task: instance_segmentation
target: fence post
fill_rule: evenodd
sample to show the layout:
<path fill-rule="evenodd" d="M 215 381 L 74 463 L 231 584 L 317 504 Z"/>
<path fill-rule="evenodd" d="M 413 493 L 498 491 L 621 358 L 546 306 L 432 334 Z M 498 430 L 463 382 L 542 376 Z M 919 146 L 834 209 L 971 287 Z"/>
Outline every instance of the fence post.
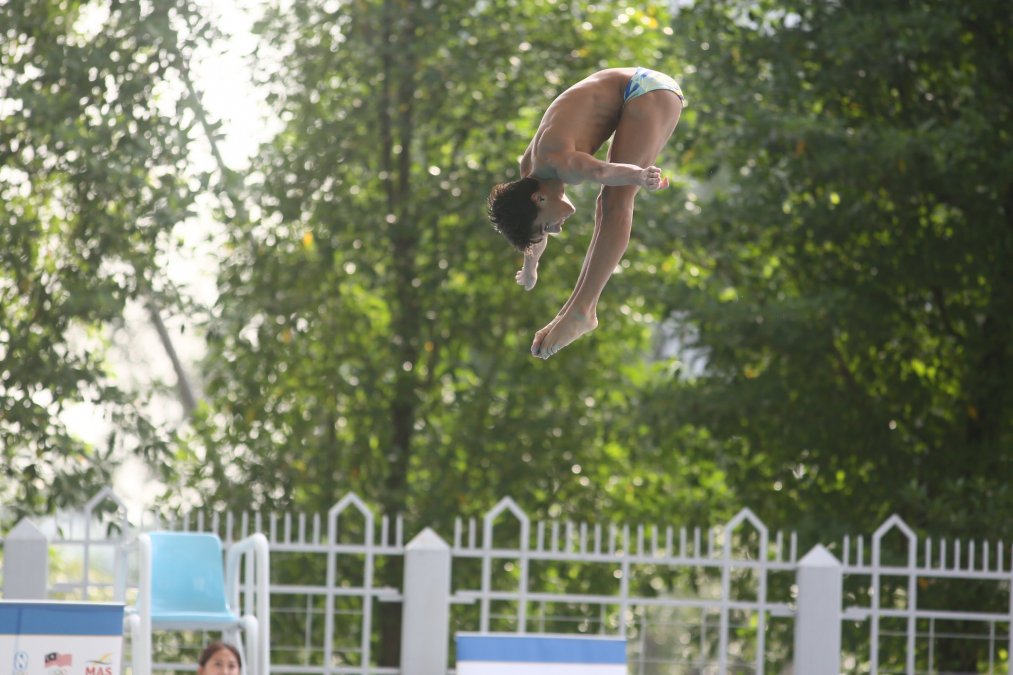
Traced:
<path fill-rule="evenodd" d="M 794 673 L 808 675 L 836 675 L 840 673 L 841 648 L 842 588 L 843 566 L 823 545 L 817 545 L 799 561 L 797 574 L 798 596 L 794 640 Z"/>
<path fill-rule="evenodd" d="M 42 600 L 47 598 L 48 567 L 48 541 L 45 535 L 26 517 L 20 521 L 8 535 L 4 543 L 4 570 L 3 599 Z"/>
<path fill-rule="evenodd" d="M 451 552 L 449 547 L 431 528 L 426 528 L 406 545 L 405 552 L 402 621 L 401 660 L 401 675 L 443 675 L 447 672 L 449 633 L 449 611 L 451 568 Z"/>

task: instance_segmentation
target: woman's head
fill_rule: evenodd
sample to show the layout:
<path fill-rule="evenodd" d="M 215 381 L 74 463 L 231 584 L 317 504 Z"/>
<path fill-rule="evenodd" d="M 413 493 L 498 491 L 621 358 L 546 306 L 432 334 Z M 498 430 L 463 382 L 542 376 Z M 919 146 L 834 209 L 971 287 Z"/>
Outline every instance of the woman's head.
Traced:
<path fill-rule="evenodd" d="M 239 675 L 242 665 L 240 654 L 236 648 L 220 641 L 214 641 L 206 646 L 198 658 L 198 675 Z"/>

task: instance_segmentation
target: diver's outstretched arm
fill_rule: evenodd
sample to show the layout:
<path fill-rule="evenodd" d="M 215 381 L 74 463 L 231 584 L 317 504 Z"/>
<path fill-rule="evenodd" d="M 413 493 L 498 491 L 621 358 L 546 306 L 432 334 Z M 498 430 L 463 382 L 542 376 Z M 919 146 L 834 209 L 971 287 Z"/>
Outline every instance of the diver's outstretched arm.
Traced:
<path fill-rule="evenodd" d="M 537 271 L 539 260 L 546 248 L 548 239 L 548 235 L 543 235 L 542 239 L 538 242 L 534 244 L 525 252 L 523 265 L 522 269 L 517 272 L 515 276 L 517 283 L 523 286 L 528 291 L 532 290 L 537 281 Z"/>

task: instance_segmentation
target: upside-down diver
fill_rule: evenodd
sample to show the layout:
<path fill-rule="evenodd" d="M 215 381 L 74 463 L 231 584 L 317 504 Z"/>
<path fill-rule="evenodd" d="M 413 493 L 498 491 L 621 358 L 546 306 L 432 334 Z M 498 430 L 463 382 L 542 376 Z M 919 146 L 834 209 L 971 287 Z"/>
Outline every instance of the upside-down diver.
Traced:
<path fill-rule="evenodd" d="M 533 355 L 545 359 L 597 326 L 596 306 L 603 288 L 628 247 L 635 199 L 640 187 L 655 191 L 667 187 L 668 181 L 653 163 L 675 129 L 686 100 L 674 78 L 645 68 L 615 68 L 598 71 L 564 91 L 549 105 L 520 162 L 520 180 L 495 186 L 488 199 L 488 214 L 495 228 L 525 255 L 522 269 L 516 273 L 516 281 L 530 291 L 537 281 L 538 262 L 547 245 L 548 236 L 561 233 L 563 222 L 576 210 L 564 192 L 564 185 L 591 182 L 603 185 L 597 199 L 594 232 L 574 290 L 555 318 L 535 334 L 531 349 Z M 612 139 L 605 163 L 592 156 L 611 135 Z"/>

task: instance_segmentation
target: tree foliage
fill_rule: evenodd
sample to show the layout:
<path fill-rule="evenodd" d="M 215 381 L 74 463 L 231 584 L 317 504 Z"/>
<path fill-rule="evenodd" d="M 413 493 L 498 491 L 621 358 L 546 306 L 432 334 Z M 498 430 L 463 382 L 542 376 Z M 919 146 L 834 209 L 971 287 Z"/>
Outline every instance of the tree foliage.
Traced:
<path fill-rule="evenodd" d="M 159 253 L 167 249 L 174 227 L 188 216 L 198 182 L 187 164 L 190 126 L 183 106 L 176 108 L 172 72 L 184 63 L 182 54 L 204 37 L 197 13 L 190 1 L 98 4 L 63 0 L 1 3 L 0 93 L 0 443 L 4 480 L 0 487 L 0 501 L 26 512 L 82 501 L 107 482 L 123 448 L 141 453 L 155 464 L 166 461 L 167 433 L 150 422 L 143 405 L 148 392 L 131 391 L 120 383 L 106 358 L 111 328 L 121 321 L 125 304 L 136 298 L 157 305 L 171 305 L 175 296 L 161 273 Z M 81 403 L 93 405 L 111 429 L 106 444 L 95 448 L 66 427 L 64 412 Z"/>
<path fill-rule="evenodd" d="M 694 423 L 704 425 L 749 459 L 734 480 L 748 501 L 790 515 L 804 503 L 814 522 L 869 527 L 893 512 L 938 534 L 1008 537 L 1013 496 L 1005 477 L 1011 474 L 1011 370 L 1013 203 L 1010 127 L 1010 31 L 1003 2 L 964 3 L 700 3 L 676 20 L 689 37 L 687 59 L 698 69 L 689 86 L 701 90 L 692 161 L 713 192 L 687 230 L 672 267 L 693 266 L 693 275 L 675 275 L 667 306 L 684 318 L 694 346 L 706 353 L 706 374 L 688 386 L 674 381 L 667 390 Z"/>
<path fill-rule="evenodd" d="M 563 88 L 601 66 L 662 60 L 669 41 L 662 9 L 635 10 L 619 3 L 586 7 L 560 4 L 548 10 L 527 2 L 403 4 L 398 2 L 302 3 L 292 12 L 273 11 L 260 26 L 266 42 L 282 54 L 281 67 L 266 83 L 286 127 L 261 154 L 249 185 L 253 205 L 250 221 L 236 224 L 221 278 L 222 298 L 209 321 L 211 353 L 206 365 L 208 400 L 193 441 L 207 459 L 201 470 L 207 486 L 230 480 L 248 483 L 249 491 L 215 494 L 215 502 L 325 508 L 350 488 L 383 507 L 438 525 L 461 513 L 480 512 L 508 493 L 535 509 L 562 502 L 575 513 L 596 512 L 610 504 L 633 504 L 632 493 L 641 483 L 652 484 L 657 500 L 670 500 L 671 482 L 656 470 L 658 460 L 681 466 L 689 455 L 665 459 L 660 447 L 628 452 L 643 429 L 631 421 L 639 384 L 650 378 L 651 366 L 639 359 L 650 338 L 644 321 L 625 317 L 617 308 L 637 298 L 609 298 L 611 320 L 564 358 L 545 363 L 529 357 L 532 333 L 554 315 L 575 279 L 590 228 L 592 191 L 579 191 L 588 228 L 550 255 L 542 285 L 528 295 L 512 282 L 519 256 L 492 232 L 483 214 L 490 186 L 517 173 L 516 164 L 547 103 Z M 709 474 L 705 464 L 677 472 Z M 684 504 L 701 514 L 710 502 Z"/>
<path fill-rule="evenodd" d="M 182 475 L 208 507 L 325 510 L 351 489 L 381 510 L 448 531 L 453 516 L 479 514 L 509 494 L 532 516 L 580 520 L 713 521 L 746 504 L 772 526 L 796 527 L 807 541 L 875 527 L 890 512 L 934 536 L 1010 537 L 1013 350 L 1011 74 L 1009 8 L 997 0 L 905 3 L 711 0 L 686 4 L 673 17 L 659 4 L 494 1 L 312 0 L 272 5 L 260 23 L 262 83 L 283 126 L 243 177 L 224 169 L 215 177 L 228 241 L 221 253 L 220 300 L 202 317 L 210 354 L 200 366 L 206 397 L 180 438 L 146 418 L 143 393 L 118 384 L 106 355 L 110 335 L 129 300 L 179 307 L 161 258 L 210 177 L 195 173 L 188 154 L 195 124 L 215 133 L 192 96 L 185 62 L 211 34 L 190 0 L 141 3 L 46 1 L 0 3 L 0 449 L 4 460 L 0 499 L 29 511 L 77 500 L 108 480 L 116 449 L 127 447 Z M 679 173 L 679 188 L 639 198 L 629 253 L 601 299 L 599 329 L 545 363 L 527 354 L 532 334 L 551 318 L 570 292 L 591 230 L 593 188 L 572 190 L 583 224 L 552 243 L 532 294 L 512 283 L 519 257 L 488 228 L 483 208 L 489 187 L 510 177 L 548 102 L 565 87 L 599 68 L 635 64 L 654 67 L 680 78 L 690 103 L 661 164 Z M 83 402 L 100 404 L 114 433 L 103 448 L 91 447 L 66 428 L 64 410 Z M 953 655 L 957 669 L 970 667 L 974 653 Z"/>
<path fill-rule="evenodd" d="M 684 340 L 707 360 L 701 377 L 659 384 L 656 405 L 674 411 L 675 420 L 707 428 L 720 443 L 735 491 L 770 523 L 797 526 L 812 538 L 832 541 L 845 531 L 869 531 L 893 512 L 931 536 L 1009 539 L 1013 498 L 1008 477 L 1013 474 L 1013 266 L 1013 154 L 1011 144 L 1011 30 L 1005 2 L 698 2 L 675 19 L 683 34 L 700 123 L 692 127 L 690 167 L 702 183 L 680 245 L 670 259 L 669 292 L 655 299 L 681 327 Z M 986 647 L 948 642 L 937 653 L 936 667 L 977 670 Z M 932 589 L 936 602 L 956 601 L 951 590 Z M 960 603 L 976 594 L 963 589 Z"/>
<path fill-rule="evenodd" d="M 639 356 L 650 343 L 646 323 L 621 314 L 618 307 L 637 298 L 609 298 L 609 321 L 565 357 L 542 363 L 528 353 L 532 334 L 553 316 L 573 286 L 591 229 L 594 191 L 577 191 L 586 227 L 549 254 L 538 289 L 527 295 L 512 279 L 521 259 L 489 226 L 484 208 L 491 185 L 517 175 L 517 162 L 547 105 L 563 88 L 601 67 L 661 61 L 670 38 L 664 10 L 608 2 L 593 6 L 520 2 L 305 2 L 271 11 L 259 27 L 266 46 L 280 55 L 280 69 L 266 75 L 266 86 L 285 127 L 260 154 L 249 182 L 249 220 L 236 219 L 220 279 L 222 297 L 208 321 L 210 353 L 205 365 L 207 400 L 190 439 L 198 462 L 193 483 L 215 508 L 257 505 L 323 511 L 351 489 L 386 513 L 404 513 L 411 522 L 451 532 L 453 516 L 481 514 L 502 496 L 511 495 L 535 515 L 564 504 L 557 516 L 583 520 L 651 514 L 652 520 L 675 505 L 701 518 L 727 496 L 707 439 L 692 435 L 690 451 L 674 454 L 659 444 L 634 449 L 645 428 L 632 420 L 640 387 L 652 370 Z M 381 618 L 384 663 L 396 663 L 397 610 Z M 226 482 L 244 485 L 244 490 L 213 490 Z M 380 571 L 390 584 L 398 583 L 398 571 Z"/>

